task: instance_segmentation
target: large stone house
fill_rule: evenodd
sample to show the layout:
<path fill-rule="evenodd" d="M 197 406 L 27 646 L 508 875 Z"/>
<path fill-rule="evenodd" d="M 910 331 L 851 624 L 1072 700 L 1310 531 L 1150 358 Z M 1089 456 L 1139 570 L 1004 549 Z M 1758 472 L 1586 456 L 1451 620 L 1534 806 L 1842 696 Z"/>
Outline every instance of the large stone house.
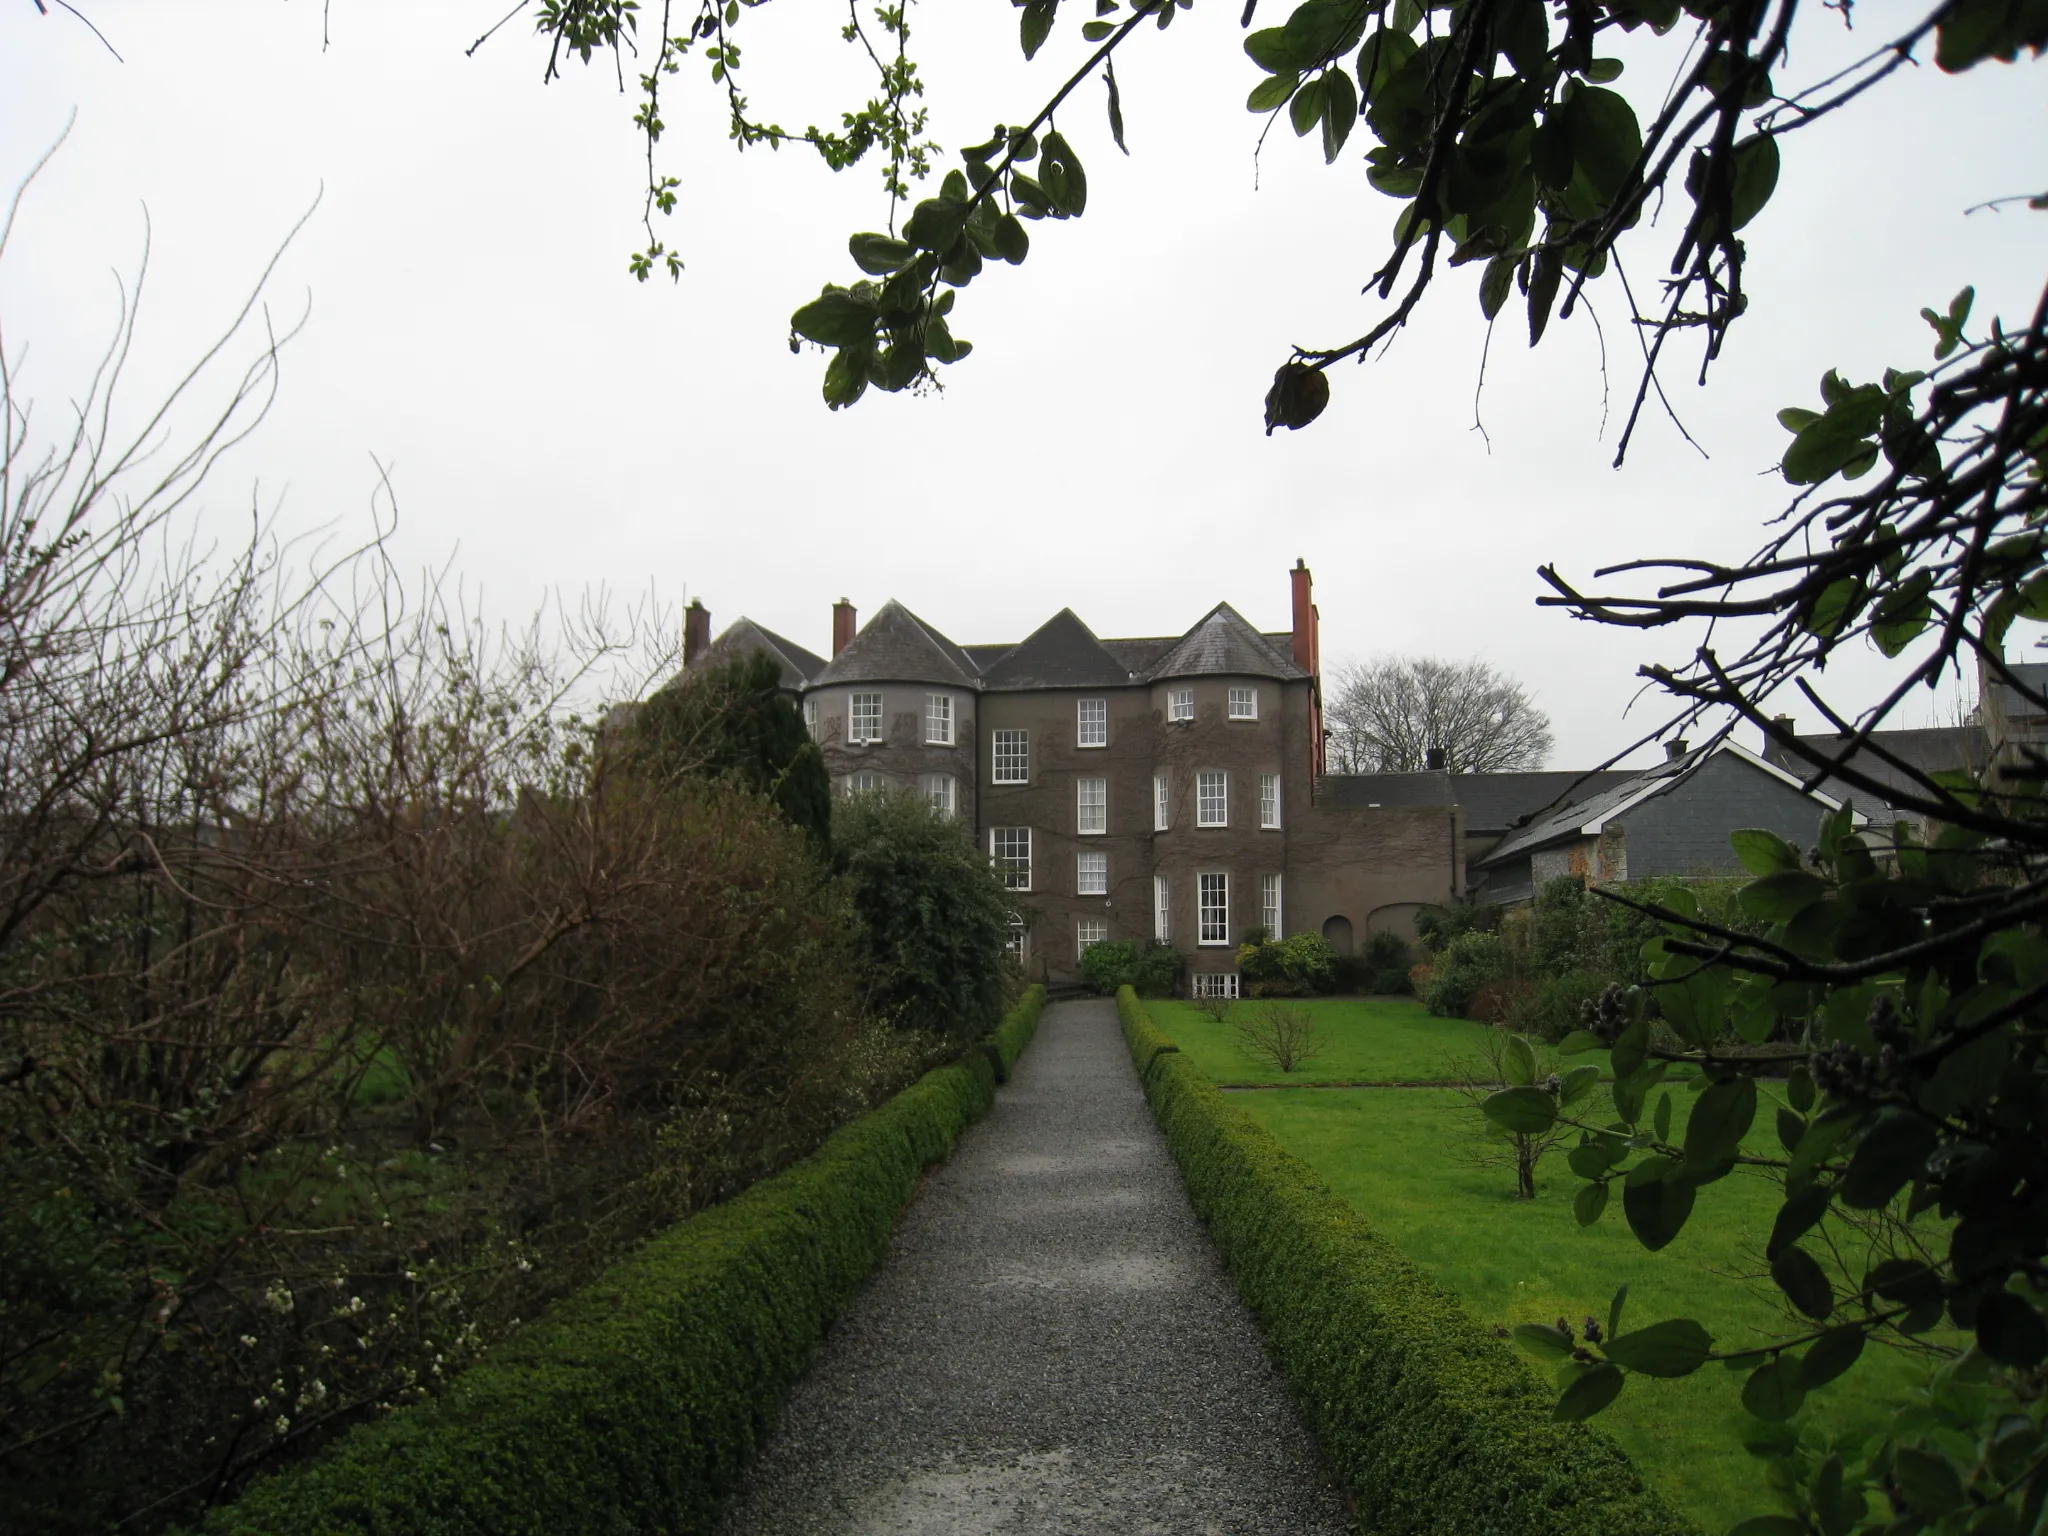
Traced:
<path fill-rule="evenodd" d="M 1193 991 L 1236 989 L 1236 948 L 1250 929 L 1321 932 L 1344 951 L 1378 928 L 1410 933 L 1416 909 L 1460 894 L 1462 821 L 1455 805 L 1358 805 L 1322 792 L 1323 736 L 1318 624 L 1309 569 L 1299 561 L 1290 574 L 1291 628 L 1263 632 L 1222 602 L 1181 635 L 1103 639 L 1067 609 L 1018 642 L 960 645 L 892 600 L 861 627 L 846 600 L 835 605 L 829 660 L 742 618 L 712 641 L 708 613 L 696 603 L 686 613 L 686 657 L 693 668 L 747 650 L 772 654 L 822 749 L 836 790 L 912 792 L 970 825 L 1027 915 L 1018 943 L 1030 973 L 1058 982 L 1077 975 L 1079 954 L 1093 941 L 1158 938 L 1182 949 Z"/>

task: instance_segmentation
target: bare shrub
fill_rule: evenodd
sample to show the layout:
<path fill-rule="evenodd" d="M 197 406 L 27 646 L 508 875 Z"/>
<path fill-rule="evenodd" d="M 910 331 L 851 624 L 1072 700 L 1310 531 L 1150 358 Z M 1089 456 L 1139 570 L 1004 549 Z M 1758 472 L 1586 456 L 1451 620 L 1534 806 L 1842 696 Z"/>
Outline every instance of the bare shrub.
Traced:
<path fill-rule="evenodd" d="M 1240 1009 L 1232 1024 L 1239 1045 L 1246 1055 L 1288 1075 L 1320 1056 L 1326 1042 L 1311 1008 L 1298 1003 L 1268 1002 L 1257 1008 Z"/>
<path fill-rule="evenodd" d="M 1213 1022 L 1220 1024 L 1226 1022 L 1231 1013 L 1234 1000 L 1216 993 L 1195 995 L 1191 1000 L 1192 1006 L 1201 1014 Z"/>

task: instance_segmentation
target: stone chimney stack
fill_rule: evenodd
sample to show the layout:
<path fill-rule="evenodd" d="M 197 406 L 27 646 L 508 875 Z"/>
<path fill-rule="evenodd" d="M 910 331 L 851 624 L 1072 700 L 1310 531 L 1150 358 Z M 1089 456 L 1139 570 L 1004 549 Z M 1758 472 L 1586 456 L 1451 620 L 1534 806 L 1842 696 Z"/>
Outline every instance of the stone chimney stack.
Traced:
<path fill-rule="evenodd" d="M 835 659 L 854 637 L 857 629 L 855 608 L 848 599 L 842 598 L 833 606 L 833 625 L 832 654 Z"/>
<path fill-rule="evenodd" d="M 1440 746 L 1431 746 L 1426 749 L 1426 771 L 1445 771 L 1447 767 L 1447 754 L 1446 749 Z"/>
<path fill-rule="evenodd" d="M 1795 717 L 1780 714 L 1773 717 L 1769 726 L 1764 731 L 1763 755 L 1766 761 L 1781 767 L 1789 765 L 1790 756 L 1786 742 L 1796 734 Z"/>
<path fill-rule="evenodd" d="M 1297 664 L 1311 674 L 1319 674 L 1319 613 L 1312 600 L 1312 576 L 1303 559 L 1298 557 L 1296 565 L 1290 573 L 1292 585 L 1292 652 Z"/>
<path fill-rule="evenodd" d="M 1687 755 L 1689 748 L 1687 740 L 1683 738 L 1674 738 L 1665 743 L 1667 761 L 1674 762 L 1681 760 Z"/>
<path fill-rule="evenodd" d="M 695 664 L 706 652 L 710 643 L 710 615 L 699 599 L 693 598 L 686 607 L 684 615 L 684 639 L 683 659 L 686 667 Z"/>

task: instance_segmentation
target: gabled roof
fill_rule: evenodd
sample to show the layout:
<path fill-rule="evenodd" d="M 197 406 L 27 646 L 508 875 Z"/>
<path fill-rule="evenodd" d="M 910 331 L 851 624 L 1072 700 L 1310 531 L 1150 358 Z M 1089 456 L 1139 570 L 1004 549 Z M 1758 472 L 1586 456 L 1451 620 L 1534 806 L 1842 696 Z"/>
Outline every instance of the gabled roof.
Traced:
<path fill-rule="evenodd" d="M 1798 778 L 1734 742 L 1723 740 L 1673 761 L 1668 760 L 1626 778 L 1623 782 L 1577 799 L 1541 817 L 1522 830 L 1510 835 L 1477 862 L 1483 868 L 1565 838 L 1599 835 L 1607 824 L 1650 799 L 1673 791 L 1712 757 L 1729 755 L 1795 789 L 1799 789 L 1830 811 L 1840 808 L 1841 801 L 1817 790 L 1806 791 Z M 1868 819 L 1858 813 L 1856 822 L 1863 825 Z"/>
<path fill-rule="evenodd" d="M 1465 810 L 1467 832 L 1504 832 L 1556 806 L 1569 795 L 1580 800 L 1638 777 L 1639 770 L 1485 772 L 1410 771 L 1326 776 L 1317 785 L 1318 802 L 1338 809 L 1382 806 L 1459 806 Z"/>
<path fill-rule="evenodd" d="M 997 689 L 1123 686 L 1142 680 L 1107 649 L 1070 609 L 1064 609 L 987 668 L 983 675 L 983 687 Z"/>
<path fill-rule="evenodd" d="M 729 626 L 696 658 L 689 663 L 690 671 L 719 664 L 739 656 L 758 652 L 768 654 L 776 660 L 781 670 L 781 685 L 796 690 L 812 679 L 828 665 L 823 658 L 744 617 Z"/>
<path fill-rule="evenodd" d="M 1227 603 L 1220 603 L 1148 671 L 1153 680 L 1205 675 L 1248 675 L 1287 679 L 1307 678 L 1308 673 L 1251 626 Z"/>
<path fill-rule="evenodd" d="M 1181 642 L 1181 636 L 1102 639 L 1099 643 L 1128 670 L 1143 677 L 1149 677 L 1155 664 Z"/>
<path fill-rule="evenodd" d="M 1005 655 L 1017 647 L 1013 641 L 993 644 L 966 644 L 962 648 L 979 673 L 984 673 Z"/>
<path fill-rule="evenodd" d="M 1912 783 L 1906 772 L 1879 755 L 1879 751 L 1928 774 L 1957 770 L 1982 772 L 1989 757 L 1989 741 L 1983 729 L 1976 725 L 1948 727 L 1888 729 L 1873 732 L 1869 745 L 1848 756 L 1845 766 L 1903 794 L 1925 794 L 1925 789 Z M 1766 758 L 1804 782 L 1817 771 L 1810 761 L 1786 748 L 1773 744 L 1766 749 Z M 1828 758 L 1839 757 L 1852 738 L 1842 734 L 1798 735 L 1797 743 Z M 1818 787 L 1841 799 L 1870 798 L 1869 793 L 1845 784 L 1831 775 L 1820 779 Z"/>
<path fill-rule="evenodd" d="M 965 651 L 892 599 L 810 681 L 813 686 L 872 681 L 939 683 L 972 689 L 978 686 L 978 668 Z"/>

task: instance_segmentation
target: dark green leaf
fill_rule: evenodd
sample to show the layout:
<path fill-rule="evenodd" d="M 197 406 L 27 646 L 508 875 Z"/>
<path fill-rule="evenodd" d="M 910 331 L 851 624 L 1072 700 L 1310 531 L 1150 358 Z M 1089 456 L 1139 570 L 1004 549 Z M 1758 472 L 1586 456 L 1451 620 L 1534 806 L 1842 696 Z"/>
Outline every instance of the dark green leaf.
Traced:
<path fill-rule="evenodd" d="M 1020 37 L 1023 54 L 1028 59 L 1033 58 L 1051 30 L 1057 12 L 1057 0 L 1025 0 L 1020 23 Z"/>
<path fill-rule="evenodd" d="M 1589 1030 L 1579 1029 L 1569 1033 L 1557 1044 L 1556 1051 L 1561 1056 L 1571 1056 L 1598 1049 L 1600 1045 L 1599 1038 Z"/>
<path fill-rule="evenodd" d="M 1022 263 L 1029 251 L 1029 237 L 1021 222 L 1013 214 L 1004 214 L 996 222 L 994 234 L 996 248 L 1002 259 L 1013 264 Z"/>
<path fill-rule="evenodd" d="M 1825 1320 L 1833 1311 L 1834 1299 L 1831 1285 L 1817 1261 L 1802 1248 L 1794 1244 L 1781 1248 L 1771 1262 L 1772 1277 L 1781 1290 L 1799 1311 L 1816 1320 Z"/>
<path fill-rule="evenodd" d="M 1625 1384 L 1623 1373 L 1613 1365 L 1601 1364 L 1593 1367 L 1575 1379 L 1563 1392 L 1553 1411 L 1553 1419 L 1560 1422 L 1574 1422 L 1584 1420 L 1601 1411 L 1619 1396 Z"/>
<path fill-rule="evenodd" d="M 1265 430 L 1268 437 L 1278 426 L 1296 430 L 1313 422 L 1327 406 L 1330 390 L 1328 378 L 1324 372 L 1300 361 L 1289 361 L 1279 368 L 1265 398 Z"/>
<path fill-rule="evenodd" d="M 1965 1501 L 1962 1481 L 1952 1463 L 1943 1455 L 1914 1446 L 1902 1446 L 1894 1453 L 1893 1478 L 1905 1500 L 1918 1514 L 1937 1517 L 1960 1509 Z"/>
<path fill-rule="evenodd" d="M 1082 24 L 1082 34 L 1085 40 L 1091 42 L 1099 42 L 1110 36 L 1116 29 L 1116 23 L 1099 20 L 1092 20 Z"/>
<path fill-rule="evenodd" d="M 1763 876 L 1786 871 L 1798 871 L 1802 867 L 1798 851 L 1779 834 L 1765 829 L 1742 829 L 1731 833 L 1730 843 L 1742 864 L 1753 874 Z"/>
<path fill-rule="evenodd" d="M 1532 347 L 1538 344 L 1547 326 L 1562 276 L 1561 256 L 1554 248 L 1546 247 L 1535 253 L 1528 285 L 1528 310 L 1530 326 L 1530 343 Z"/>
<path fill-rule="evenodd" d="M 1777 1215 L 1765 1250 L 1767 1258 L 1773 1258 L 1815 1226 L 1825 1215 L 1830 1203 L 1832 1191 L 1828 1186 L 1816 1183 L 1806 1185 L 1788 1194 Z"/>
<path fill-rule="evenodd" d="M 1489 321 L 1497 316 L 1513 286 L 1515 270 L 1520 260 L 1519 253 L 1510 252 L 1494 257 L 1487 265 L 1480 283 L 1480 300 L 1483 314 Z"/>
<path fill-rule="evenodd" d="M 1642 149 L 1641 133 L 1632 105 L 1618 93 L 1592 86 L 1575 91 L 1564 107 L 1575 174 L 1584 177 L 1603 207 L 1621 191 Z"/>
<path fill-rule="evenodd" d="M 1650 1038 L 1650 1030 L 1648 1020 L 1638 1019 L 1623 1030 L 1613 1046 L 1610 1061 L 1617 1079 L 1632 1077 L 1645 1064 Z"/>
<path fill-rule="evenodd" d="M 2021 1297 L 2008 1290 L 1998 1290 L 1985 1297 L 1979 1307 L 1976 1323 L 1977 1341 L 1984 1354 L 2000 1364 L 2018 1368 L 2031 1368 L 2048 1356 L 2048 1327 L 2037 1310 Z"/>
<path fill-rule="evenodd" d="M 1597 1222 L 1603 1213 L 1609 1197 L 1609 1186 L 1605 1183 L 1590 1183 L 1580 1189 L 1574 1198 L 1574 1215 L 1580 1226 L 1589 1226 Z"/>
<path fill-rule="evenodd" d="M 1349 75 L 1340 67 L 1334 67 L 1325 74 L 1326 100 L 1322 118 L 1322 140 L 1326 163 L 1333 163 L 1345 144 L 1358 116 L 1358 97 Z"/>
<path fill-rule="evenodd" d="M 1739 904 L 1748 915 L 1773 921 L 1785 921 L 1796 917 L 1803 909 L 1826 896 L 1826 887 L 1819 877 L 1802 870 L 1789 870 L 1765 876 L 1743 887 L 1738 896 Z"/>
<path fill-rule="evenodd" d="M 863 272 L 873 275 L 883 275 L 894 272 L 910 262 L 915 256 L 915 249 L 906 242 L 882 234 L 867 233 L 851 236 L 849 243 L 850 253 Z"/>
<path fill-rule="evenodd" d="M 1672 1097 L 1668 1092 L 1659 1096 L 1653 1116 L 1652 1128 L 1657 1141 L 1666 1143 L 1669 1139 L 1673 1109 Z"/>
<path fill-rule="evenodd" d="M 1536 1358 L 1549 1362 L 1559 1362 L 1571 1357 L 1574 1347 L 1573 1339 L 1553 1325 L 1543 1324 L 1523 1324 L 1513 1328 L 1512 1335 L 1516 1343 Z"/>
<path fill-rule="evenodd" d="M 1763 134 L 1738 143 L 1733 146 L 1734 167 L 1731 200 L 1732 230 L 1740 230 L 1759 213 L 1775 190 L 1780 170 L 1780 156 L 1773 135 Z"/>
<path fill-rule="evenodd" d="M 967 204 L 951 199 L 928 199 L 918 203 L 903 226 L 903 239 L 920 248 L 944 254 L 952 249 L 965 228 L 968 212 Z"/>
<path fill-rule="evenodd" d="M 1645 1248 L 1656 1252 L 1669 1244 L 1683 1227 L 1692 1210 L 1696 1194 L 1695 1186 L 1687 1179 L 1667 1177 L 1679 1167 L 1674 1160 L 1654 1156 L 1631 1170 L 1623 1189 L 1624 1214 L 1632 1231 Z"/>
<path fill-rule="evenodd" d="M 1269 74 L 1297 73 L 1313 61 L 1299 56 L 1284 26 L 1253 32 L 1246 37 L 1243 46 L 1248 56 Z"/>
<path fill-rule="evenodd" d="M 1860 1326 L 1846 1326 L 1827 1331 L 1808 1349 L 1799 1363 L 1799 1381 L 1803 1390 L 1810 1391 L 1838 1378 L 1854 1365 L 1865 1345 L 1867 1335 Z"/>
<path fill-rule="evenodd" d="M 1753 1372 L 1745 1383 L 1742 1394 L 1743 1405 L 1752 1415 L 1769 1422 L 1782 1422 L 1792 1417 L 1802 1405 L 1805 1391 L 1798 1378 L 1797 1361 L 1778 1359 L 1767 1362 Z"/>
<path fill-rule="evenodd" d="M 1039 179 L 1058 208 L 1069 216 L 1078 217 L 1085 211 L 1087 192 L 1085 172 L 1069 144 L 1057 133 L 1048 133 L 1041 144 Z"/>
<path fill-rule="evenodd" d="M 1247 109 L 1255 113 L 1270 112 L 1287 103 L 1294 93 L 1299 83 L 1299 76 L 1292 72 L 1269 77 L 1251 90 L 1247 98 Z"/>
<path fill-rule="evenodd" d="M 1756 1087 L 1752 1078 L 1744 1076 L 1714 1084 L 1702 1093 L 1687 1124 L 1685 1139 L 1685 1162 L 1692 1168 L 1702 1170 L 1718 1165 L 1734 1155 L 1753 1122 L 1757 1103 Z"/>
<path fill-rule="evenodd" d="M 1558 1097 L 1561 1106 L 1568 1106 L 1578 1103 L 1596 1087 L 1602 1075 L 1600 1068 L 1591 1064 L 1578 1067 L 1565 1074 Z"/>
<path fill-rule="evenodd" d="M 865 392 L 868 378 L 869 353 L 849 345 L 835 352 L 827 367 L 823 384 L 823 393 L 828 406 L 835 410 L 852 404 Z"/>
<path fill-rule="evenodd" d="M 1706 1360 L 1712 1348 L 1712 1339 L 1702 1325 L 1691 1319 L 1670 1319 L 1610 1340 L 1601 1348 L 1608 1359 L 1632 1371 L 1655 1377 L 1680 1377 L 1694 1373 Z"/>
<path fill-rule="evenodd" d="M 1327 101 L 1327 74 L 1306 81 L 1294 94 L 1289 107 L 1290 121 L 1298 137 L 1304 136 L 1314 129 L 1322 117 Z"/>
<path fill-rule="evenodd" d="M 1485 1099 L 1481 1107 L 1488 1120 L 1515 1134 L 1540 1134 L 1550 1128 L 1556 1117 L 1556 1100 L 1544 1090 L 1532 1086 L 1506 1087 Z"/>
<path fill-rule="evenodd" d="M 1803 1117 L 1789 1109 L 1780 1107 L 1776 1116 L 1776 1127 L 1781 1146 L 1789 1153 L 1795 1152 L 1806 1129 L 1806 1123 Z"/>
<path fill-rule="evenodd" d="M 807 339 L 829 347 L 862 347 L 872 343 L 878 318 L 874 309 L 843 289 L 828 288 L 820 297 L 796 311 L 791 318 L 792 329 Z"/>
<path fill-rule="evenodd" d="M 1811 1110 L 1815 1101 L 1815 1090 L 1812 1078 L 1803 1064 L 1795 1068 L 1787 1080 L 1787 1093 L 1788 1101 L 1793 1109 L 1803 1115 Z"/>
<path fill-rule="evenodd" d="M 1109 124 L 1113 139 L 1120 151 L 1128 155 L 1120 95 L 1112 61 L 1104 59 L 1104 74 L 1107 90 L 1107 108 Z"/>
<path fill-rule="evenodd" d="M 1503 1082 L 1508 1085 L 1529 1085 L 1535 1081 L 1537 1064 L 1534 1052 L 1526 1037 L 1511 1034 L 1507 1037 L 1502 1050 L 1502 1062 Z"/>
<path fill-rule="evenodd" d="M 1609 1337 L 1619 1336 L 1620 1324 L 1629 1288 L 1624 1282 L 1617 1290 L 1610 1303 L 1606 1330 Z"/>
<path fill-rule="evenodd" d="M 1583 72 L 1584 78 L 1591 82 L 1603 84 L 1610 82 L 1620 77 L 1624 70 L 1623 61 L 1612 58 L 1595 58 Z"/>
<path fill-rule="evenodd" d="M 1938 1140 L 1936 1128 L 1921 1116 L 1889 1108 L 1867 1132 L 1853 1155 L 1837 1192 L 1843 1204 L 1856 1209 L 1880 1209 L 1910 1181 L 1920 1175 Z"/>

